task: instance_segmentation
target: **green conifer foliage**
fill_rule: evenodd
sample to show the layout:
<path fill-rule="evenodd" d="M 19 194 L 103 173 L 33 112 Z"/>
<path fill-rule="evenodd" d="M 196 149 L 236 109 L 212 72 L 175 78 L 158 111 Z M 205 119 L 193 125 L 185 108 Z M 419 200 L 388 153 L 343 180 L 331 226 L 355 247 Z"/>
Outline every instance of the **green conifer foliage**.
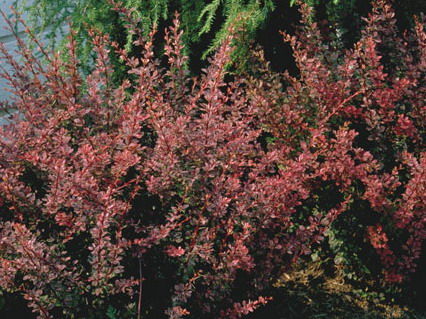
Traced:
<path fill-rule="evenodd" d="M 185 34 L 184 42 L 189 49 L 191 45 L 203 43 L 201 51 L 197 47 L 192 54 L 203 59 L 216 48 L 227 35 L 231 25 L 242 30 L 236 57 L 245 53 L 256 32 L 266 20 L 268 16 L 275 8 L 274 0 L 159 0 L 142 1 L 138 0 L 122 0 L 125 7 L 133 9 L 143 28 L 148 33 L 155 25 L 161 30 L 163 25 L 167 25 L 173 17 L 174 12 L 179 12 Z M 93 27 L 110 34 L 112 38 L 130 49 L 132 41 L 132 35 L 126 33 L 122 22 L 114 12 L 110 1 L 98 0 L 35 0 L 31 2 L 27 0 L 18 1 L 17 4 L 21 9 L 28 10 L 31 14 L 33 24 L 48 32 L 52 39 L 59 29 L 64 27 L 64 21 L 69 21 L 77 32 L 82 48 L 82 54 L 88 57 L 90 53 L 90 48 L 88 44 L 87 26 Z"/>
<path fill-rule="evenodd" d="M 15 0 L 19 8 L 29 11 L 34 24 L 42 30 L 47 30 L 53 40 L 59 29 L 64 25 L 64 21 L 69 21 L 77 32 L 78 37 L 81 48 L 80 56 L 84 57 L 87 62 L 90 58 L 91 50 L 87 27 L 95 28 L 110 35 L 112 39 L 131 50 L 132 35 L 127 33 L 123 23 L 120 19 L 118 14 L 112 10 L 112 2 L 121 2 L 125 7 L 133 9 L 147 35 L 154 25 L 158 27 L 160 40 L 163 27 L 169 24 L 173 18 L 175 12 L 179 12 L 182 25 L 186 53 L 190 55 L 192 63 L 196 65 L 192 70 L 198 72 L 201 62 L 216 48 L 226 36 L 231 26 L 240 31 L 233 57 L 243 68 L 248 59 L 248 51 L 252 44 L 261 39 L 263 46 L 275 46 L 267 39 L 271 37 L 267 23 L 278 23 L 270 17 L 283 15 L 279 11 L 289 11 L 298 2 L 304 2 L 316 9 L 315 19 L 326 29 L 337 29 L 341 36 L 341 41 L 348 47 L 358 39 L 363 17 L 370 11 L 370 1 L 360 0 L 112 0 Z M 426 1 L 420 0 L 394 0 L 394 5 L 402 23 L 400 27 L 404 29 L 410 26 L 412 15 L 426 11 Z M 278 30 L 283 30 L 290 24 L 297 22 L 298 18 L 294 17 L 291 22 L 279 22 Z M 120 68 L 117 64 L 116 74 L 120 74 Z M 279 59 L 291 59 L 290 55 Z M 276 48 L 265 48 L 275 52 Z"/>

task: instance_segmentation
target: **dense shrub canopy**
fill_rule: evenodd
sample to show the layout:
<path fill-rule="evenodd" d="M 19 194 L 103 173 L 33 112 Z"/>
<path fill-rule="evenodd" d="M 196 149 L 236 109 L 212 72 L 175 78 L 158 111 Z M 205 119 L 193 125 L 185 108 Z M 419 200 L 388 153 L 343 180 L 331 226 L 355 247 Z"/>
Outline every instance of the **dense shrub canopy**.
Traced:
<path fill-rule="evenodd" d="M 97 58 L 94 69 L 86 79 L 80 75 L 74 34 L 69 35 L 68 56 L 51 55 L 39 47 L 48 63 L 41 63 L 23 41 L 19 41 L 22 61 L 17 61 L 1 46 L 2 59 L 14 68 L 13 74 L 2 72 L 15 97 L 12 106 L 18 110 L 10 124 L 0 129 L 0 287 L 8 291 L 20 291 L 40 318 L 99 318 L 112 311 L 121 318 L 144 317 L 239 318 L 268 302 L 272 285 L 283 272 L 318 248 L 335 221 L 342 216 L 366 212 L 369 216 L 362 231 L 382 261 L 384 278 L 392 282 L 401 282 L 415 270 L 425 236 L 425 102 L 426 35 L 419 17 L 413 31 L 402 38 L 396 29 L 393 10 L 386 0 L 376 0 L 360 40 L 344 54 L 336 43 L 323 40 L 318 26 L 312 21 L 309 6 L 301 5 L 302 26 L 295 35 L 284 35 L 284 40 L 291 45 L 299 72 L 297 77 L 271 72 L 260 51 L 252 55 L 250 62 L 252 69 L 245 75 L 228 75 L 233 35 L 227 36 L 200 77 L 192 78 L 188 75 L 178 16 L 165 34 L 166 67 L 156 59 L 153 50 L 154 32 L 145 36 L 132 12 L 121 6 L 115 8 L 135 38 L 136 55 L 131 55 L 118 44 L 94 30 L 89 31 Z M 119 85 L 113 83 L 111 57 L 114 53 L 128 70 L 128 78 Z M 163 282 L 162 307 L 149 295 Z"/>

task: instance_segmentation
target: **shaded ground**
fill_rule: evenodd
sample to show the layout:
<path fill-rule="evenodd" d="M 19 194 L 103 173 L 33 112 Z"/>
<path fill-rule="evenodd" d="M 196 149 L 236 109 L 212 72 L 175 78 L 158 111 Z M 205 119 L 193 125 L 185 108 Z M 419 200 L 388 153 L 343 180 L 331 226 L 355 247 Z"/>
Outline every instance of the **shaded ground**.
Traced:
<path fill-rule="evenodd" d="M 317 318 L 340 319 L 348 318 L 353 319 L 399 318 L 404 319 L 426 319 L 426 312 L 423 304 L 423 311 L 413 308 L 414 301 L 408 297 L 409 300 L 397 300 L 395 296 L 380 289 L 371 288 L 377 283 L 368 282 L 354 285 L 346 281 L 338 268 L 331 274 L 326 274 L 319 264 L 312 264 L 304 269 L 283 275 L 282 279 L 275 285 L 278 289 L 273 302 L 252 314 L 249 319 L 302 319 Z M 418 295 L 416 299 L 422 298 Z"/>
<path fill-rule="evenodd" d="M 341 270 L 336 268 L 326 273 L 324 265 L 320 263 L 311 263 L 298 270 L 284 274 L 279 282 L 275 284 L 276 289 L 271 302 L 245 318 L 252 319 L 315 319 L 319 318 L 336 319 L 426 319 L 426 298 L 414 293 L 409 296 L 400 290 L 387 291 L 384 287 L 377 286 L 377 282 L 348 282 L 343 275 Z M 26 306 L 22 298 L 16 295 L 0 296 L 0 319 L 34 319 L 35 317 Z"/>

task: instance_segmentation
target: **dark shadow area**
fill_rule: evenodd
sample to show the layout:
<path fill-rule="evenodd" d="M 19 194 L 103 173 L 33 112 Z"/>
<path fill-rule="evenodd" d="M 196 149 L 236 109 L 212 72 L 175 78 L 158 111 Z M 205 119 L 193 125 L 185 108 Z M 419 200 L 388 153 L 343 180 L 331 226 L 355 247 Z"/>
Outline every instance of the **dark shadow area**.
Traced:
<path fill-rule="evenodd" d="M 4 295 L 0 297 L 4 299 L 4 306 L 0 308 L 0 319 L 35 319 L 36 315 L 28 308 L 26 302 L 21 295 L 17 294 L 10 294 L 4 293 Z"/>

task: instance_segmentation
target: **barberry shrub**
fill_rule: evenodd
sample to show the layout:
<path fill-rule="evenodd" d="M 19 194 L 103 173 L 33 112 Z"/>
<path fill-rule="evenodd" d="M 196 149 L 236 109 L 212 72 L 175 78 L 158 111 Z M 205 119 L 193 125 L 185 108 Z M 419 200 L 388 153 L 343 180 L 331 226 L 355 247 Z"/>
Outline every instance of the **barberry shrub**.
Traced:
<path fill-rule="evenodd" d="M 365 207 L 378 218 L 363 231 L 382 260 L 384 276 L 391 281 L 401 281 L 414 270 L 425 236 L 425 173 L 426 155 L 424 150 L 426 35 L 419 17 L 414 31 L 404 37 L 398 37 L 392 10 L 387 1 L 376 0 L 360 41 L 346 53 L 333 43 L 324 43 L 307 6 L 301 6 L 303 28 L 294 36 L 285 35 L 285 40 L 291 44 L 300 73 L 297 77 L 270 72 L 260 53 L 255 54 L 251 76 L 229 74 L 232 36 L 227 37 L 199 78 L 190 78 L 185 70 L 187 58 L 184 54 L 178 17 L 165 34 L 165 67 L 153 54 L 153 32 L 146 39 L 130 11 L 117 7 L 131 33 L 136 35 L 137 56 L 132 56 L 106 36 L 90 30 L 97 59 L 90 76 L 83 79 L 80 73 L 75 41 L 71 32 L 67 57 L 50 54 L 33 37 L 31 46 L 18 39 L 22 59 L 18 62 L 1 46 L 2 59 L 13 67 L 13 73 L 2 71 L 2 77 L 9 82 L 14 98 L 9 107 L 17 109 L 11 123 L 0 128 L 0 288 L 10 292 L 20 292 L 40 318 L 161 317 L 151 296 L 160 284 L 164 285 L 161 314 L 170 318 L 240 318 L 268 302 L 273 283 L 283 272 L 316 249 L 335 220 L 346 214 L 356 214 L 357 207 Z M 117 54 L 128 70 L 128 78 L 118 86 L 113 84 L 110 57 Z M 44 55 L 44 63 L 33 55 L 33 45 Z"/>

